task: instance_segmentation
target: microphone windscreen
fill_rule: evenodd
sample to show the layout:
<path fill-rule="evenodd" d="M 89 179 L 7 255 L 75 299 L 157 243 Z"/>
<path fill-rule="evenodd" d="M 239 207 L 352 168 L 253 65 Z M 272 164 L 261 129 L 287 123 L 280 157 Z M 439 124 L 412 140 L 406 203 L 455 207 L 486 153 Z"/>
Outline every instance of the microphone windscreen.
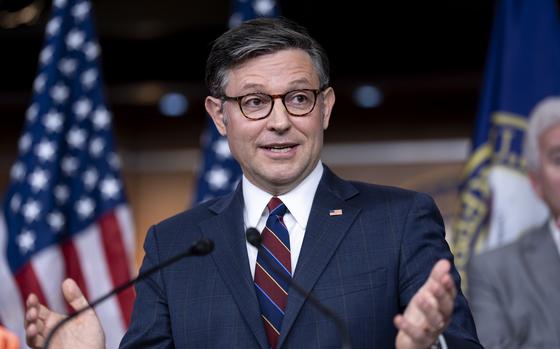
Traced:
<path fill-rule="evenodd" d="M 256 228 L 252 227 L 251 227 L 246 230 L 246 238 L 249 243 L 253 246 L 257 248 L 259 248 L 262 242 L 262 238 L 260 233 Z"/>
<path fill-rule="evenodd" d="M 192 245 L 189 251 L 191 255 L 201 256 L 205 255 L 209 253 L 213 250 L 214 246 L 214 244 L 212 240 L 208 239 L 200 239 Z"/>

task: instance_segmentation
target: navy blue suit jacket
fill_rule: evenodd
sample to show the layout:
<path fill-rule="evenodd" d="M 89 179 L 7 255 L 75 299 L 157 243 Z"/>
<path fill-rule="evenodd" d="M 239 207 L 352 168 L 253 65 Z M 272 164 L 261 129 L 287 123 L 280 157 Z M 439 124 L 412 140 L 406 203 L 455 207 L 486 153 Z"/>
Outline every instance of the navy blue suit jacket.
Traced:
<path fill-rule="evenodd" d="M 326 167 L 314 199 L 301 251 L 293 279 L 336 313 L 347 324 L 354 348 L 393 348 L 397 331 L 393 324 L 393 316 L 403 311 L 415 293 L 427 279 L 433 265 L 441 258 L 453 259 L 445 239 L 442 219 L 432 199 L 427 195 L 390 187 L 343 181 Z M 208 256 L 185 258 L 136 285 L 137 296 L 130 326 L 121 344 L 123 348 L 268 348 L 246 250 L 241 187 L 228 196 L 205 203 L 153 226 L 147 235 L 144 248 L 146 253 L 141 270 L 146 269 L 188 248 L 193 241 L 206 237 L 216 242 L 214 252 Z M 334 323 L 293 290 L 289 295 L 278 348 L 340 348 L 341 338 Z M 444 334 L 453 348 L 479 348 L 475 327 L 464 296 L 460 291 L 456 300 L 452 323 Z M 343 215 L 331 216 L 329 210 L 342 209 Z M 453 275 L 458 288 L 460 283 L 458 273 L 453 268 Z"/>

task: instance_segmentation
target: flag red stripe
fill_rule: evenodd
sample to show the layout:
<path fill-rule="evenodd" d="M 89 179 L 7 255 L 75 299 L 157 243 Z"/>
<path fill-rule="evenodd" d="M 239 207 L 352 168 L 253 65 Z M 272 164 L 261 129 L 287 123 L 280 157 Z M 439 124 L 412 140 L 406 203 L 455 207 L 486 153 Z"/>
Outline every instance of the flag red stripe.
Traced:
<path fill-rule="evenodd" d="M 103 245 L 107 263 L 113 285 L 117 286 L 128 281 L 131 277 L 126 250 L 119 225 L 114 210 L 100 217 L 98 222 L 101 232 Z M 123 319 L 126 328 L 129 325 L 135 296 L 134 289 L 131 287 L 118 294 L 117 296 Z"/>
<path fill-rule="evenodd" d="M 42 289 L 39 281 L 30 263 L 26 263 L 19 271 L 15 273 L 15 279 L 19 289 L 22 299 L 23 303 L 25 304 L 28 296 L 33 292 L 38 298 L 40 303 L 43 304 L 48 305 L 47 301 Z"/>
<path fill-rule="evenodd" d="M 84 294 L 85 298 L 89 300 L 88 291 L 85 281 L 83 273 L 81 268 L 79 255 L 74 245 L 73 240 L 69 239 L 64 242 L 60 244 L 61 249 L 64 261 L 65 269 L 65 276 L 74 279 Z M 67 303 L 67 309 L 69 314 L 73 312 L 72 307 Z M 88 262 L 94 262 L 93 260 Z"/>

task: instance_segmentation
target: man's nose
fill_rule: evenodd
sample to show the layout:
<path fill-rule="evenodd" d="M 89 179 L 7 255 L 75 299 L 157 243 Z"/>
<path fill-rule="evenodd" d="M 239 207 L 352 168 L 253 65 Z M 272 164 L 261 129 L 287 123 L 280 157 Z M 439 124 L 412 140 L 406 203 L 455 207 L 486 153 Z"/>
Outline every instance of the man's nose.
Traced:
<path fill-rule="evenodd" d="M 274 98 L 274 104 L 270 114 L 267 119 L 267 126 L 271 129 L 278 131 L 283 131 L 288 130 L 291 124 L 290 116 L 283 103 L 280 97 Z"/>

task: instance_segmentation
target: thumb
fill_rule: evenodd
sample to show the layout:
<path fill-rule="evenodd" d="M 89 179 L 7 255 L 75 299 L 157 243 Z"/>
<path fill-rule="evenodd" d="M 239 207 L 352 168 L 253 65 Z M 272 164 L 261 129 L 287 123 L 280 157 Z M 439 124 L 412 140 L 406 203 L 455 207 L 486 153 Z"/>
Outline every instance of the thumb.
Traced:
<path fill-rule="evenodd" d="M 78 310 L 89 305 L 86 299 L 81 290 L 77 284 L 73 279 L 66 279 L 62 285 L 62 289 L 65 300 L 71 305 L 74 310 Z"/>

